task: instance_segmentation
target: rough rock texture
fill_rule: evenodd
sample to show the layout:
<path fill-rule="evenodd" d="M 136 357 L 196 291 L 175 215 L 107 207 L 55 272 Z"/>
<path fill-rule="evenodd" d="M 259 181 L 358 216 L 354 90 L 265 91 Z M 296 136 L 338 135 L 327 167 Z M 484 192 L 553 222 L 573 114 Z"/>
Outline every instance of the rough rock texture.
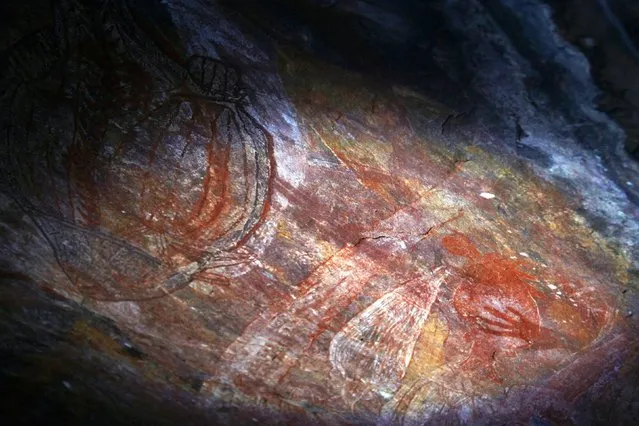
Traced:
<path fill-rule="evenodd" d="M 568 424 L 637 422 L 639 415 L 637 320 L 639 207 L 634 102 L 638 11 L 629 1 L 551 2 L 505 0 L 409 1 L 26 0 L 2 5 L 0 101 L 1 117 L 1 347 L 4 416 L 15 423 L 116 424 L 236 423 L 345 424 L 501 423 Z"/>

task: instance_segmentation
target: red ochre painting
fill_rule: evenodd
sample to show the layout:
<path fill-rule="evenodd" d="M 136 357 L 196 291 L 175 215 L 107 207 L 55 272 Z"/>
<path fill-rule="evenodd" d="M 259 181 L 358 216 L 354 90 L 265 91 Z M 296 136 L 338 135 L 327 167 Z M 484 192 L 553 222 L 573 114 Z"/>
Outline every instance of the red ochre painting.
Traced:
<path fill-rule="evenodd" d="M 22 206 L 54 249 L 50 276 L 39 278 L 44 287 L 78 300 L 131 331 L 133 338 L 157 363 L 198 369 L 207 378 L 202 393 L 240 405 L 257 405 L 284 412 L 311 412 L 329 419 L 361 418 L 381 422 L 420 422 L 454 409 L 463 421 L 516 404 L 522 420 L 539 406 L 552 406 L 558 419 L 629 347 L 617 290 L 626 283 L 627 260 L 607 244 L 575 210 L 578 204 L 517 160 L 481 149 L 473 138 L 490 137 L 481 133 L 453 143 L 427 131 L 417 116 L 439 122 L 457 112 L 401 86 L 381 87 L 363 77 L 278 48 L 279 69 L 289 114 L 257 117 L 244 91 L 239 68 L 210 57 L 173 51 L 145 31 L 124 0 L 109 3 L 96 26 L 111 29 L 100 33 L 114 57 L 97 57 L 91 48 L 97 36 L 80 39 L 65 55 L 42 54 L 40 72 L 16 87 L 11 107 L 33 110 L 43 126 L 57 119 L 76 123 L 72 132 L 53 132 L 61 159 L 46 155 L 36 160 L 26 152 L 16 154 L 11 184 Z M 10 143 L 38 146 L 46 154 L 48 140 L 26 131 L 30 119 L 14 115 Z M 73 102 L 54 108 L 41 95 L 44 80 L 52 97 L 61 90 L 72 94 Z M 64 79 L 57 74 L 72 58 L 84 60 L 84 75 Z M 63 9 L 59 24 L 77 32 L 82 25 Z M 111 22 L 109 13 L 118 13 L 121 21 Z M 130 52 L 151 52 L 146 59 Z"/>

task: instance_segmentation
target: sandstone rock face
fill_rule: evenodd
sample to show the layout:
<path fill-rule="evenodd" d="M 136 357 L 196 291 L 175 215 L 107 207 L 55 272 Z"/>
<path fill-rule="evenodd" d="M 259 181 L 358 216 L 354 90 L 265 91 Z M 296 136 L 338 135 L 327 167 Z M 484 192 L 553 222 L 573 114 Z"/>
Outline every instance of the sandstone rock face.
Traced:
<path fill-rule="evenodd" d="M 561 37 L 571 29 L 554 23 L 550 6 L 534 1 L 360 1 L 30 0 L 5 7 L 14 19 L 3 28 L 0 87 L 2 235 L 2 328 L 7 341 L 2 372 L 14 397 L 4 404 L 25 407 L 24 422 L 128 423 L 289 423 L 293 424 L 556 423 L 616 422 L 636 420 L 637 332 L 636 326 L 638 209 L 634 194 L 639 182 L 631 144 L 624 139 L 628 124 L 597 110 L 599 72 L 577 48 Z M 609 8 L 610 31 L 617 31 L 630 57 L 635 43 Z"/>

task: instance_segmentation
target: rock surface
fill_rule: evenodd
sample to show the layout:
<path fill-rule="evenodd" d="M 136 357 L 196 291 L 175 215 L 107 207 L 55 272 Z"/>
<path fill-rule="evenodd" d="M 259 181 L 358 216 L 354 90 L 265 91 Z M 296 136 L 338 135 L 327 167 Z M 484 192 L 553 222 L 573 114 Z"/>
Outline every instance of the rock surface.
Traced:
<path fill-rule="evenodd" d="M 0 63 L 1 155 L 2 368 L 5 409 L 20 407 L 19 415 L 5 415 L 15 423 L 193 424 L 220 423 L 361 424 L 486 423 L 576 424 L 633 422 L 639 418 L 637 375 L 638 217 L 634 78 L 639 12 L 630 2 L 549 2 L 507 0 L 405 1 L 30 0 L 4 5 Z"/>

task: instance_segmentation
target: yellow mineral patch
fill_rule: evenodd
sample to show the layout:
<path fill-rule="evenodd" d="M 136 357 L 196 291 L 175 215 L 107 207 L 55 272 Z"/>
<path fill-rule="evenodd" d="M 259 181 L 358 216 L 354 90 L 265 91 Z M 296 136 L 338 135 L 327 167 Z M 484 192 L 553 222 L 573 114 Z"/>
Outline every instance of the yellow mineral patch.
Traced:
<path fill-rule="evenodd" d="M 444 344 L 448 335 L 448 328 L 445 322 L 439 319 L 438 315 L 432 314 L 424 325 L 419 339 L 415 345 L 411 362 L 404 378 L 404 382 L 411 383 L 421 378 L 436 368 L 444 364 Z"/>
<path fill-rule="evenodd" d="M 86 343 L 95 348 L 112 354 L 119 353 L 121 349 L 121 345 L 112 337 L 95 327 L 82 320 L 77 320 L 70 332 L 70 334 L 73 338 Z"/>
<path fill-rule="evenodd" d="M 286 222 L 282 220 L 279 220 L 277 224 L 277 236 L 285 239 L 289 239 L 291 238 L 291 234 L 288 226 Z"/>
<path fill-rule="evenodd" d="M 339 249 L 339 247 L 332 243 L 328 241 L 319 240 L 315 245 L 316 251 L 319 254 L 320 258 L 324 259 L 328 258 L 336 253 Z"/>

